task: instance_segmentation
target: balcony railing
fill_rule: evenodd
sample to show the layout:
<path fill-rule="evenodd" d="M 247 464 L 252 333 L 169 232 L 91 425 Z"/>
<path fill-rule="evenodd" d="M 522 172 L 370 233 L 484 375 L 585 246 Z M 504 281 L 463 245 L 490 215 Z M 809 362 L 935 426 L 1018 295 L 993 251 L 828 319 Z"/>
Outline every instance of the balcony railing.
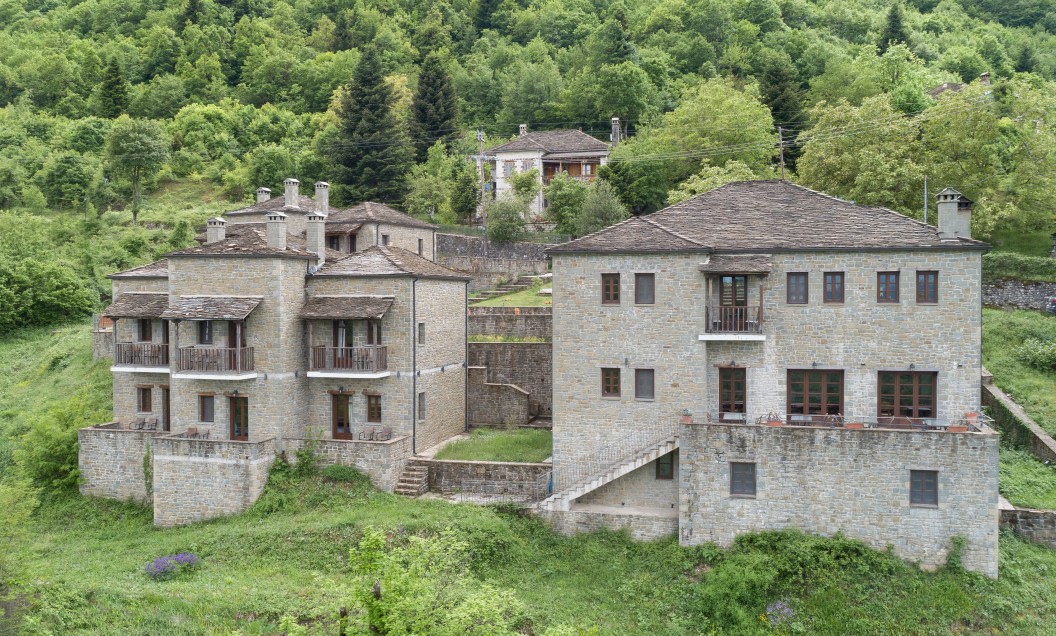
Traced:
<path fill-rule="evenodd" d="M 993 428 L 995 424 L 991 418 L 982 414 L 951 419 L 892 416 L 864 415 L 833 415 L 819 414 L 807 415 L 769 412 L 768 414 L 752 413 L 712 412 L 707 414 L 707 422 L 712 423 L 743 424 L 820 428 L 874 429 L 917 431 L 945 431 L 980 432 L 985 430 L 981 425 Z"/>
<path fill-rule="evenodd" d="M 208 347 L 181 347 L 178 352 L 178 371 L 220 372 L 241 372 L 254 370 L 254 347 L 230 348 Z"/>
<path fill-rule="evenodd" d="M 318 346 L 312 348 L 311 363 L 311 370 L 323 370 L 365 372 L 371 373 L 387 371 L 387 347 L 382 345 L 368 345 L 356 347 L 334 347 Z"/>
<path fill-rule="evenodd" d="M 708 306 L 706 310 L 706 333 L 731 333 L 756 334 L 761 333 L 762 317 L 762 306 Z"/>
<path fill-rule="evenodd" d="M 169 344 L 139 343 L 116 343 L 115 354 L 115 364 L 148 367 L 169 367 Z"/>

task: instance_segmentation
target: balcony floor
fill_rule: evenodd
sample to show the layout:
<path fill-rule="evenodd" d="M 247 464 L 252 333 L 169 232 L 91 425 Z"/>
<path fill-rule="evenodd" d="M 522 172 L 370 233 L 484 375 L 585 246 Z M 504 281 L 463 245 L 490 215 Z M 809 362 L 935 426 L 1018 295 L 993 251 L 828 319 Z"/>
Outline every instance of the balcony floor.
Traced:
<path fill-rule="evenodd" d="M 110 372 L 139 373 L 171 374 L 171 370 L 169 366 L 150 366 L 128 365 L 115 365 L 110 368 Z"/>
<path fill-rule="evenodd" d="M 336 369 L 332 370 L 309 370 L 306 377 L 313 378 L 329 378 L 352 379 L 378 379 L 388 377 L 393 373 L 389 371 L 359 371 L 348 369 Z"/>
<path fill-rule="evenodd" d="M 215 371 L 185 371 L 172 373 L 173 379 L 224 380 L 231 381 L 248 380 L 258 378 L 258 373 L 254 371 L 235 372 Z"/>
<path fill-rule="evenodd" d="M 698 336 L 698 341 L 766 341 L 766 334 L 740 333 L 705 333 Z"/>

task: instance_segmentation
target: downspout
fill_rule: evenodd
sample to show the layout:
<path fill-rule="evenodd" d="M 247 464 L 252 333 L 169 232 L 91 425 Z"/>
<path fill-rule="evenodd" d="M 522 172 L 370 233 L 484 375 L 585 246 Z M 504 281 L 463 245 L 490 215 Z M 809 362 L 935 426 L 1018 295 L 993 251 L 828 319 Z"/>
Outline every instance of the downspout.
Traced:
<path fill-rule="evenodd" d="M 412 455 L 416 455 L 416 435 L 417 413 L 417 379 L 418 375 L 417 362 L 417 321 L 416 284 L 420 278 L 416 276 L 412 281 L 412 323 L 411 327 L 412 355 L 412 397 L 411 401 L 412 421 Z"/>
<path fill-rule="evenodd" d="M 380 240 L 379 229 L 380 225 L 379 223 L 375 223 L 375 246 L 381 245 L 380 244 Z"/>
<path fill-rule="evenodd" d="M 465 302 L 465 328 L 464 333 L 465 343 L 464 364 L 463 362 L 464 374 L 464 391 L 465 395 L 464 404 L 464 431 L 468 433 L 469 429 L 468 406 L 469 401 L 468 396 L 468 312 L 468 287 L 470 280 L 465 281 L 465 294 L 464 298 Z"/>

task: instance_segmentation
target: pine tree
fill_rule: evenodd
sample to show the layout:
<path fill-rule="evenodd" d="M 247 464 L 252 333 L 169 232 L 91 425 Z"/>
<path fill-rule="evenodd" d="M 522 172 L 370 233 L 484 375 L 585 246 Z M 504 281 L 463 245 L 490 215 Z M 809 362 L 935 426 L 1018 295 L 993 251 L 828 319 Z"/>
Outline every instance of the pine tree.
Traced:
<path fill-rule="evenodd" d="M 775 121 L 782 122 L 784 149 L 784 158 L 787 166 L 794 170 L 796 162 L 800 154 L 800 146 L 795 143 L 798 129 L 805 123 L 807 118 L 804 109 L 804 86 L 796 74 L 796 70 L 787 54 L 779 54 L 773 53 L 766 56 L 761 64 L 762 68 L 759 74 L 761 99 L 770 109 Z"/>
<path fill-rule="evenodd" d="M 909 33 L 904 21 L 904 15 L 902 7 L 900 3 L 896 1 L 891 7 L 887 15 L 884 29 L 882 33 L 878 44 L 879 50 L 879 54 L 883 55 L 892 44 L 907 43 L 909 38 Z"/>
<path fill-rule="evenodd" d="M 486 29 L 496 29 L 497 25 L 495 24 L 494 15 L 501 4 L 502 0 L 478 0 L 475 18 L 475 25 L 478 31 L 482 31 Z"/>
<path fill-rule="evenodd" d="M 1019 55 L 1015 64 L 1015 72 L 1032 72 L 1035 70 L 1037 63 L 1033 48 L 1029 45 L 1025 45 L 1021 50 Z"/>
<path fill-rule="evenodd" d="M 377 50 L 370 46 L 364 52 L 350 83 L 346 88 L 338 112 L 338 133 L 331 148 L 331 156 L 337 167 L 338 196 L 348 204 L 371 200 L 390 203 L 399 201 L 402 197 L 404 181 L 412 160 L 413 152 L 393 110 L 395 98 L 383 75 Z"/>
<path fill-rule="evenodd" d="M 476 214 L 481 197 L 480 182 L 477 169 L 474 164 L 468 163 L 457 172 L 451 194 L 450 207 L 456 218 L 461 222 L 470 221 Z"/>
<path fill-rule="evenodd" d="M 434 53 L 427 56 L 421 68 L 417 89 L 414 96 L 412 106 L 411 134 L 416 151 L 416 161 L 420 163 L 426 160 L 429 148 L 438 140 L 442 140 L 448 147 L 456 136 L 457 105 L 451 80 L 439 55 Z"/>
<path fill-rule="evenodd" d="M 99 116 L 112 119 L 116 118 L 127 110 L 129 99 L 129 86 L 122 73 L 119 63 L 114 58 L 107 66 L 102 83 L 99 88 L 98 111 Z"/>

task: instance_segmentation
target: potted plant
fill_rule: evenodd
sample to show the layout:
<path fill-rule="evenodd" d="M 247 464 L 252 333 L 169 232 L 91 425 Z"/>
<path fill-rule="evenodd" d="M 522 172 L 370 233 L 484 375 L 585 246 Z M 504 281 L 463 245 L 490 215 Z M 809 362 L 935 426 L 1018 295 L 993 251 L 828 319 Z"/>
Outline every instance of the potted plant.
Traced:
<path fill-rule="evenodd" d="M 691 412 L 687 409 L 684 409 L 681 416 L 681 423 L 684 425 L 693 425 L 693 420 Z"/>
<path fill-rule="evenodd" d="M 849 422 L 844 425 L 844 428 L 851 429 L 864 429 L 864 422 Z"/>
<path fill-rule="evenodd" d="M 784 423 L 782 418 L 776 413 L 771 411 L 767 416 L 766 421 L 766 426 L 782 426 Z"/>

